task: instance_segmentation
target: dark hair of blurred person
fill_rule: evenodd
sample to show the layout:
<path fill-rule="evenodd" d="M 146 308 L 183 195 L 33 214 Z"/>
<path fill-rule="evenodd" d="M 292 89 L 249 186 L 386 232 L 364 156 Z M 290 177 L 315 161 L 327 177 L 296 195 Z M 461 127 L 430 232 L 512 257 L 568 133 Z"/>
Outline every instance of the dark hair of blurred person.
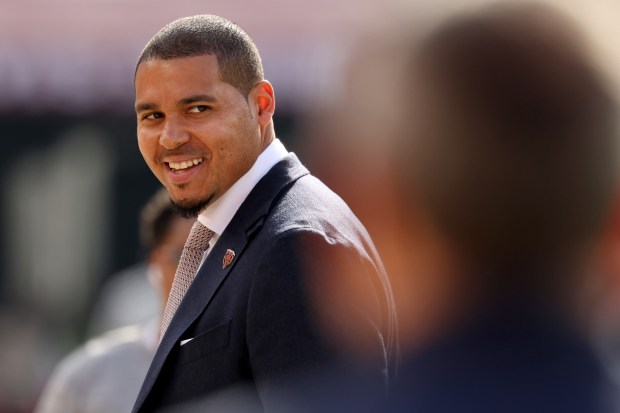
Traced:
<path fill-rule="evenodd" d="M 603 396 L 609 384 L 585 336 L 590 294 L 597 284 L 592 270 L 595 249 L 609 213 L 617 179 L 617 106 L 577 30 L 564 16 L 546 6 L 529 3 L 494 6 L 450 19 L 416 44 L 409 67 L 403 131 L 397 153 L 411 216 L 408 229 L 432 246 L 433 271 L 450 285 L 444 291 L 441 321 L 424 348 L 413 350 L 403 376 L 397 405 L 412 411 L 498 411 L 599 412 L 609 408 Z"/>
<path fill-rule="evenodd" d="M 180 216 L 171 201 L 167 191 L 163 189 L 156 193 L 142 210 L 140 218 L 140 236 L 142 244 L 148 251 L 149 279 L 160 295 L 161 312 L 166 304 L 179 260 L 193 221 Z"/>
<path fill-rule="evenodd" d="M 141 384 L 155 352 L 162 314 L 153 314 L 153 319 L 145 323 L 130 325 L 112 330 L 90 340 L 63 359 L 58 365 L 48 381 L 35 411 L 39 413 L 114 413 L 131 410 Z M 143 246 L 149 251 L 147 259 L 149 281 L 160 294 L 160 311 L 162 311 L 167 299 L 180 255 L 192 224 L 191 220 L 180 217 L 175 211 L 166 190 L 162 188 L 150 199 L 141 212 L 140 229 Z"/>

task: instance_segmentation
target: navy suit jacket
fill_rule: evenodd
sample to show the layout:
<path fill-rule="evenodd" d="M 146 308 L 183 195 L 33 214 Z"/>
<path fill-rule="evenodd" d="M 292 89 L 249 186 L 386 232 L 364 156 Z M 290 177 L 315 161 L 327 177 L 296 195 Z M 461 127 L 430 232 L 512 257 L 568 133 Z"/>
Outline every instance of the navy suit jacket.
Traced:
<path fill-rule="evenodd" d="M 378 255 L 365 229 L 343 201 L 304 168 L 293 153 L 274 166 L 258 183 L 241 206 L 205 261 L 181 304 L 160 344 L 132 412 L 149 412 L 205 397 L 228 387 L 244 385 L 265 411 L 278 399 L 277 394 L 290 383 L 289 378 L 337 363 L 348 363 L 345 341 L 375 340 L 377 368 L 386 371 L 396 347 L 393 305 L 389 284 Z M 236 254 L 232 263 L 225 267 L 222 260 L 229 248 Z M 361 303 L 358 296 L 342 296 L 353 290 L 365 290 Z M 193 338 L 181 346 L 180 341 Z"/>

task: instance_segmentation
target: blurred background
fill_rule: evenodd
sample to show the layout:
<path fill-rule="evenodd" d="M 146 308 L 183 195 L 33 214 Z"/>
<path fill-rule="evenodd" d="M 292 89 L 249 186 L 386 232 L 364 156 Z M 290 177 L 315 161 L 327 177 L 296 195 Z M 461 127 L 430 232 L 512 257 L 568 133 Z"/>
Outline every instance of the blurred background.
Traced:
<path fill-rule="evenodd" d="M 379 202 L 381 191 L 390 185 L 382 150 L 393 114 L 390 94 L 398 85 L 391 74 L 398 69 L 398 42 L 393 41 L 400 29 L 426 25 L 442 14 L 473 6 L 464 2 L 407 0 L 267 0 L 260 2 L 233 0 L 221 1 L 87 0 L 0 0 L 0 134 L 3 147 L 0 156 L 5 167 L 0 191 L 0 413 L 31 412 L 49 374 L 59 359 L 85 340 L 104 330 L 150 317 L 156 309 L 155 296 L 143 276 L 126 277 L 130 273 L 141 274 L 142 253 L 138 238 L 138 210 L 159 186 L 137 150 L 133 104 L 133 71 L 138 54 L 153 34 L 170 21 L 183 16 L 205 13 L 219 14 L 241 24 L 255 40 L 262 55 L 267 78 L 274 84 L 277 99 L 276 132 L 290 150 L 297 152 L 310 169 L 342 196 L 368 227 L 390 271 L 405 320 L 416 314 L 415 303 L 424 302 L 424 288 L 398 288 L 403 282 L 389 243 L 397 241 L 397 235 L 381 226 L 381 215 L 390 209 Z M 618 0 L 564 0 L 560 6 L 584 26 L 612 80 L 620 73 L 620 28 L 617 24 L 620 8 Z M 132 307 L 131 315 L 117 316 L 127 301 Z M 111 296 L 124 302 L 110 305 Z"/>

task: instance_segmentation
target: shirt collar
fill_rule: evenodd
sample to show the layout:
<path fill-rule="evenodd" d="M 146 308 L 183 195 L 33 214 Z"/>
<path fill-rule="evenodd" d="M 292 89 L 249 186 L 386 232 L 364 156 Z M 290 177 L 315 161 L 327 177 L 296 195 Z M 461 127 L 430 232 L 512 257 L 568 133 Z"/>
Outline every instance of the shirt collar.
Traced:
<path fill-rule="evenodd" d="M 259 156 L 254 164 L 247 173 L 240 178 L 220 197 L 199 214 L 198 219 L 205 226 L 215 232 L 218 236 L 222 234 L 243 202 L 257 183 L 262 179 L 272 167 L 283 159 L 289 153 L 279 139 L 275 139 Z"/>

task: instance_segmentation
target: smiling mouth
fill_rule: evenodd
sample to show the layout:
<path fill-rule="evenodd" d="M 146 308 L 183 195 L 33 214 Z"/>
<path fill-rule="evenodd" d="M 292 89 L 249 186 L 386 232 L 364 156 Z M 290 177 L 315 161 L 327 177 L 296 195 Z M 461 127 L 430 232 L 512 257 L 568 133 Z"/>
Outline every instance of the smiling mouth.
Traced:
<path fill-rule="evenodd" d="M 203 162 L 203 158 L 196 158 L 196 159 L 180 162 L 166 162 L 167 165 L 171 170 L 176 171 L 181 171 L 190 168 L 199 164 Z"/>

